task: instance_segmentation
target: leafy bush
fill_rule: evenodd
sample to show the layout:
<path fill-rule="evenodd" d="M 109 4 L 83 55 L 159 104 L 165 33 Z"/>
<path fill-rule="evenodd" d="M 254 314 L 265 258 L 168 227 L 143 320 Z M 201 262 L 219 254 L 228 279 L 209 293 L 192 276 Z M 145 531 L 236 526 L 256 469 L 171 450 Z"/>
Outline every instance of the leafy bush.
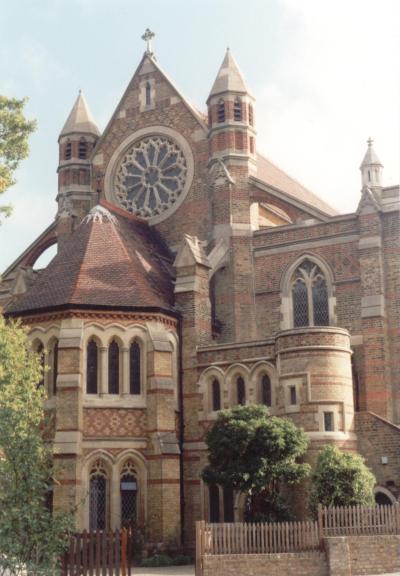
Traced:
<path fill-rule="evenodd" d="M 165 554 L 156 554 L 148 558 L 143 559 L 141 563 L 142 568 L 143 567 L 156 567 L 171 566 L 172 564 L 172 558 Z"/>
<path fill-rule="evenodd" d="M 315 516 L 318 505 L 332 506 L 374 505 L 373 489 L 376 482 L 375 477 L 365 464 L 361 455 L 342 452 L 334 446 L 326 445 L 320 453 L 317 462 L 316 468 L 312 477 L 312 487 L 310 499 L 310 509 Z"/>

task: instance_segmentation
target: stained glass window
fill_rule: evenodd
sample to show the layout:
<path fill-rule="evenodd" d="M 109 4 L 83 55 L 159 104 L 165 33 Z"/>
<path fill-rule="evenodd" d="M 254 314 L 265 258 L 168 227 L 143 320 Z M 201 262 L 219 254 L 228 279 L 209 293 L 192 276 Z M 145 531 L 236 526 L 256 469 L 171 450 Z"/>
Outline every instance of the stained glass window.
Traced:
<path fill-rule="evenodd" d="M 269 377 L 266 373 L 262 376 L 261 383 L 261 399 L 263 405 L 271 407 L 270 406 L 272 405 L 271 394 L 271 382 Z"/>
<path fill-rule="evenodd" d="M 124 466 L 121 475 L 120 485 L 121 505 L 121 527 L 127 527 L 135 525 L 137 514 L 137 495 L 138 489 L 136 471 L 134 465 L 130 460 Z"/>
<path fill-rule="evenodd" d="M 310 260 L 305 259 L 296 270 L 292 282 L 293 323 L 294 327 L 309 326 L 320 326 L 329 325 L 329 311 L 328 290 L 325 276 L 318 266 Z"/>
<path fill-rule="evenodd" d="M 187 165 L 185 157 L 179 146 L 170 138 L 159 135 L 152 135 L 135 142 L 124 154 L 116 170 L 115 181 L 115 191 L 117 200 L 124 209 L 141 217 L 148 218 L 162 214 L 175 204 L 184 191 L 187 174 Z"/>
<path fill-rule="evenodd" d="M 133 342 L 130 347 L 130 394 L 134 394 L 136 395 L 141 393 L 141 353 L 140 346 L 138 342 Z"/>
<path fill-rule="evenodd" d="M 107 503 L 107 476 L 106 471 L 102 462 L 99 459 L 92 468 L 90 475 L 89 498 L 89 522 L 90 530 L 104 530 L 106 527 Z"/>
<path fill-rule="evenodd" d="M 237 401 L 238 405 L 245 405 L 246 400 L 245 395 L 245 384 L 243 379 L 240 375 L 237 379 L 236 383 L 237 393 Z"/>
<path fill-rule="evenodd" d="M 110 344 L 108 352 L 108 390 L 109 394 L 119 394 L 119 347 L 117 342 L 114 339 Z"/>
<path fill-rule="evenodd" d="M 93 339 L 88 343 L 87 350 L 87 367 L 86 374 L 87 386 L 87 390 L 86 390 L 88 394 L 97 394 L 98 390 L 98 348 L 96 343 Z"/>
<path fill-rule="evenodd" d="M 219 494 L 219 489 L 218 485 L 214 484 L 209 484 L 209 520 L 211 523 L 215 523 L 219 522 L 220 518 Z"/>
<path fill-rule="evenodd" d="M 308 326 L 309 323 L 308 293 L 306 283 L 299 278 L 294 285 L 292 289 L 293 301 L 294 323 L 294 327 Z"/>
<path fill-rule="evenodd" d="M 221 402 L 220 385 L 219 381 L 215 378 L 212 382 L 212 411 L 216 411 L 221 409 Z"/>
<path fill-rule="evenodd" d="M 314 324 L 320 326 L 329 325 L 328 298 L 327 288 L 325 278 L 319 275 L 315 280 L 312 287 L 312 293 L 314 316 Z"/>
<path fill-rule="evenodd" d="M 234 120 L 237 121 L 241 121 L 242 119 L 242 104 L 240 98 L 236 98 L 234 102 L 234 109 L 233 107 L 234 115 Z"/>

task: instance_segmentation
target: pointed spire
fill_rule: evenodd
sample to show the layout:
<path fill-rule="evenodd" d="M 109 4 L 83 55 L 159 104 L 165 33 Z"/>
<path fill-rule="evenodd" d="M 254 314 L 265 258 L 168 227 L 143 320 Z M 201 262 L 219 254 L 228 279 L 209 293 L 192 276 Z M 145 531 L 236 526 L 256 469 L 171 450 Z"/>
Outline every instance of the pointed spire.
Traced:
<path fill-rule="evenodd" d="M 382 187 L 381 180 L 383 166 L 376 153 L 373 147 L 373 141 L 371 137 L 367 141 L 368 147 L 360 167 L 362 179 L 362 187 Z"/>
<path fill-rule="evenodd" d="M 59 136 L 64 136 L 73 133 L 86 133 L 93 134 L 97 136 L 101 134 L 90 111 L 83 93 L 80 89 L 78 96 L 62 130 Z"/>
<path fill-rule="evenodd" d="M 230 92 L 249 93 L 245 80 L 238 66 L 231 53 L 228 47 L 226 53 L 210 93 L 209 98 L 218 94 L 226 92 Z"/>

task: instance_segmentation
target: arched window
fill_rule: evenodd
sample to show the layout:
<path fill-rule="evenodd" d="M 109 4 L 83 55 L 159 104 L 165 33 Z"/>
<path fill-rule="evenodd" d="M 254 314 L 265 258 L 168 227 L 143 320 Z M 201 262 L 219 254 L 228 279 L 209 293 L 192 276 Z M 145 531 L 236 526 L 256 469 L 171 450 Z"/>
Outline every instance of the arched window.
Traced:
<path fill-rule="evenodd" d="M 223 99 L 222 99 L 218 102 L 217 115 L 217 119 L 218 123 L 222 123 L 225 122 L 225 103 Z"/>
<path fill-rule="evenodd" d="M 78 153 L 79 159 L 86 159 L 87 157 L 87 144 L 86 140 L 82 138 L 79 142 L 79 148 Z"/>
<path fill-rule="evenodd" d="M 139 395 L 141 392 L 141 352 L 139 343 L 137 341 L 133 341 L 130 347 L 130 370 L 129 374 L 130 380 L 130 394 Z"/>
<path fill-rule="evenodd" d="M 213 411 L 217 411 L 221 409 L 221 398 L 220 385 L 219 381 L 215 378 L 212 382 L 211 386 L 212 398 L 212 409 Z"/>
<path fill-rule="evenodd" d="M 87 352 L 86 375 L 86 392 L 89 394 L 97 394 L 98 390 L 98 346 L 94 340 L 90 340 L 87 346 Z"/>
<path fill-rule="evenodd" d="M 137 474 L 133 462 L 127 461 L 124 466 L 121 473 L 120 484 L 121 517 L 121 527 L 127 527 L 132 526 L 135 524 L 137 516 Z"/>
<path fill-rule="evenodd" d="M 236 381 L 237 405 L 245 405 L 246 401 L 245 392 L 245 383 L 242 377 L 240 376 L 239 376 Z"/>
<path fill-rule="evenodd" d="M 43 345 L 40 341 L 36 349 L 36 353 L 40 356 L 41 375 L 40 379 L 37 384 L 37 388 L 40 389 L 38 388 L 44 387 L 44 372 L 45 366 L 44 347 Z"/>
<path fill-rule="evenodd" d="M 209 520 L 211 523 L 215 523 L 219 522 L 220 518 L 219 494 L 219 489 L 218 485 L 214 484 L 209 484 Z"/>
<path fill-rule="evenodd" d="M 237 121 L 241 121 L 242 119 L 242 103 L 240 99 L 240 98 L 237 97 L 234 102 L 233 110 L 234 114 L 234 120 Z"/>
<path fill-rule="evenodd" d="M 320 326 L 329 325 L 328 293 L 326 280 L 324 275 L 320 268 L 312 261 L 306 259 L 298 267 L 294 274 L 292 282 L 293 322 L 294 327 L 309 326 Z"/>
<path fill-rule="evenodd" d="M 90 530 L 102 530 L 106 529 L 107 517 L 107 474 L 103 463 L 101 460 L 97 460 L 90 472 L 89 499 L 89 524 Z"/>
<path fill-rule="evenodd" d="M 248 108 L 249 123 L 252 127 L 254 123 L 254 117 L 253 108 L 251 104 L 250 105 L 249 103 Z"/>
<path fill-rule="evenodd" d="M 70 160 L 72 156 L 72 144 L 71 142 L 67 142 L 65 146 L 65 150 L 64 159 L 66 160 Z"/>
<path fill-rule="evenodd" d="M 149 82 L 146 83 L 145 92 L 146 106 L 152 105 L 151 104 L 151 86 Z"/>
<path fill-rule="evenodd" d="M 119 349 L 118 343 L 114 340 L 109 344 L 108 357 L 108 390 L 109 394 L 119 394 L 119 362 L 120 358 Z"/>
<path fill-rule="evenodd" d="M 53 395 L 56 395 L 57 391 L 57 387 L 58 365 L 58 340 L 56 340 L 53 347 L 52 354 L 52 391 Z"/>
<path fill-rule="evenodd" d="M 271 382 L 270 378 L 267 374 L 263 374 L 261 380 L 261 403 L 266 406 L 271 407 L 272 405 L 271 386 Z"/>

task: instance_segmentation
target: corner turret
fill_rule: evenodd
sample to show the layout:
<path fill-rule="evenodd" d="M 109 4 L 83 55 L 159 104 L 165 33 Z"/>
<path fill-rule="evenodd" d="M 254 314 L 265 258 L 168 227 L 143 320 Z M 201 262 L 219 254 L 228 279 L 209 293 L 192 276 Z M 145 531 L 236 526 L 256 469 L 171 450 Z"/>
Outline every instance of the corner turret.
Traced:
<path fill-rule="evenodd" d="M 62 239 L 70 233 L 98 200 L 96 192 L 92 191 L 91 178 L 91 154 L 100 135 L 99 130 L 88 107 L 86 100 L 81 90 L 59 136 L 58 196 L 57 229 L 58 243 L 62 244 Z"/>
<path fill-rule="evenodd" d="M 371 188 L 382 188 L 382 176 L 383 166 L 378 157 L 373 147 L 373 141 L 370 137 L 367 142 L 368 146 L 366 153 L 362 162 L 360 166 L 362 182 L 362 190 L 366 187 Z"/>

